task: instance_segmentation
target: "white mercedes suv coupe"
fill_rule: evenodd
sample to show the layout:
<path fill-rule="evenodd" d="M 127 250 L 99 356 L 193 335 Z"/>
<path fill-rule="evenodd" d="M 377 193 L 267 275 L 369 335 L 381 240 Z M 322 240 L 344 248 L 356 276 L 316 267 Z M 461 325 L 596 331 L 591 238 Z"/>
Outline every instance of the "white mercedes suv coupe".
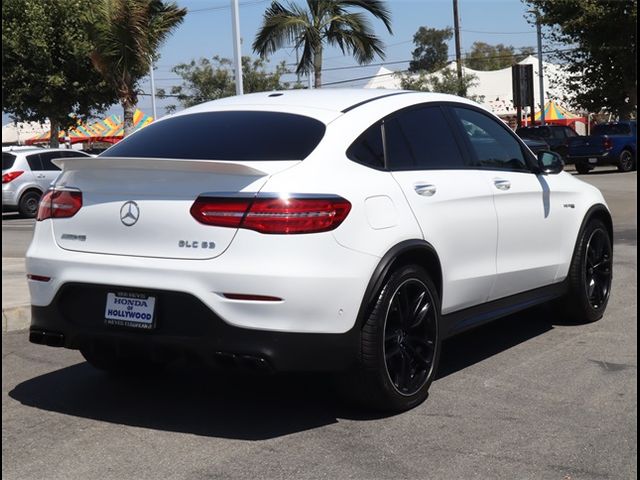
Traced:
<path fill-rule="evenodd" d="M 553 299 L 576 321 L 595 321 L 604 315 L 612 280 L 612 219 L 600 191 L 565 172 L 558 154 L 544 151 L 535 156 L 501 120 L 471 101 L 447 95 L 400 90 L 324 90 L 257 93 L 209 102 L 154 122 L 92 159 L 56 159 L 63 172 L 40 203 L 34 236 L 26 261 L 32 305 L 30 342 L 76 349 L 95 367 L 113 372 L 156 368 L 180 355 L 191 355 L 221 366 L 249 366 L 277 371 L 340 371 L 352 376 L 351 389 L 372 407 L 395 410 L 409 409 L 424 400 L 437 368 L 442 339 L 489 321 Z"/>

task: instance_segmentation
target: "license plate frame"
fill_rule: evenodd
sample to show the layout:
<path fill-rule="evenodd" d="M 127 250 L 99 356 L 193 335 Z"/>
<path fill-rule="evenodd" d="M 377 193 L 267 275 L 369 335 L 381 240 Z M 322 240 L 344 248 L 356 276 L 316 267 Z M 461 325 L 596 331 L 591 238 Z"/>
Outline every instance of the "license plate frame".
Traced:
<path fill-rule="evenodd" d="M 105 300 L 104 323 L 109 326 L 148 331 L 156 329 L 156 296 L 143 292 L 121 291 L 108 291 Z"/>

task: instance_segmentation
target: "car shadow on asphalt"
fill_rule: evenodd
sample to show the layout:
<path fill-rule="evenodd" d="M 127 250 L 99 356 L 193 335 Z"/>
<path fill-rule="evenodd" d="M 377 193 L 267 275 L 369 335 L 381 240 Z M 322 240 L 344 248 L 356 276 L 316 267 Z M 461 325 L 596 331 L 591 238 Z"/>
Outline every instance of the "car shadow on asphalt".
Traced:
<path fill-rule="evenodd" d="M 10 397 L 30 407 L 110 423 L 206 436 L 246 440 L 263 440 L 312 429 L 338 422 L 339 418 L 365 421 L 387 417 L 391 414 L 367 412 L 352 406 L 340 395 L 334 377 L 319 374 L 261 375 L 238 372 L 234 373 L 216 372 L 194 365 L 174 365 L 162 374 L 139 377 L 114 378 L 95 369 L 83 362 L 24 381 L 8 393 Z M 444 342 L 438 378 L 446 377 L 550 330 L 556 324 L 551 313 L 544 309 L 533 309 L 501 320 L 458 336 Z"/>

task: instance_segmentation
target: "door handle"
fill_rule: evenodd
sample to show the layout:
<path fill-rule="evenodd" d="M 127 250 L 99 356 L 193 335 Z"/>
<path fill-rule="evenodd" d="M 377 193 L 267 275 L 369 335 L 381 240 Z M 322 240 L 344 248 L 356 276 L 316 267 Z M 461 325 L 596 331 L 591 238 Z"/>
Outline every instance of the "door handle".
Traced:
<path fill-rule="evenodd" d="M 499 189 L 504 191 L 509 190 L 511 186 L 511 182 L 508 180 L 497 178 L 493 179 L 495 187 Z"/>
<path fill-rule="evenodd" d="M 45 176 L 41 174 L 36 176 L 38 177 L 37 178 L 41 179 L 45 178 Z"/>
<path fill-rule="evenodd" d="M 436 192 L 436 186 L 432 184 L 420 183 L 414 185 L 414 190 L 415 188 L 416 193 L 422 196 L 433 196 Z"/>

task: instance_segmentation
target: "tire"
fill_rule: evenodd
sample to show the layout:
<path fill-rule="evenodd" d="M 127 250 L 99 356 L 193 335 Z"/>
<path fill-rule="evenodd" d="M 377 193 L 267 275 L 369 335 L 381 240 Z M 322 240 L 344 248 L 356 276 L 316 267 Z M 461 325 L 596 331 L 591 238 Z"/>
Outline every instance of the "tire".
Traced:
<path fill-rule="evenodd" d="M 145 357 L 130 355 L 121 355 L 115 347 L 110 347 L 105 345 L 95 346 L 81 348 L 80 352 L 87 362 L 95 368 L 117 376 L 124 376 L 147 375 L 157 373 L 164 369 L 164 364 L 160 362 L 155 362 Z"/>
<path fill-rule="evenodd" d="M 581 233 L 571 264 L 568 277 L 569 287 L 569 292 L 563 302 L 565 310 L 569 320 L 574 323 L 589 323 L 599 320 L 603 316 L 610 296 L 613 267 L 613 261 L 611 239 L 605 224 L 601 220 L 595 219 L 589 222 Z"/>
<path fill-rule="evenodd" d="M 440 310 L 440 301 L 437 290 L 427 273 L 420 267 L 409 265 L 400 268 L 391 274 L 379 294 L 375 305 L 363 326 L 361 344 L 361 356 L 358 368 L 348 386 L 359 403 L 368 408 L 389 411 L 402 411 L 412 408 L 425 400 L 428 395 L 428 390 L 437 371 L 441 343 L 439 330 Z"/>
<path fill-rule="evenodd" d="M 34 218 L 37 214 L 39 202 L 41 197 L 41 193 L 35 190 L 29 190 L 22 195 L 19 201 L 18 206 L 18 210 L 21 216 L 29 218 Z"/>
<path fill-rule="evenodd" d="M 635 169 L 636 165 L 635 164 L 635 160 L 631 151 L 629 150 L 623 150 L 620 154 L 618 161 L 618 170 L 622 172 L 629 172 Z"/>
<path fill-rule="evenodd" d="M 578 162 L 575 163 L 575 165 L 576 171 L 580 174 L 588 174 L 590 170 L 589 166 L 583 162 Z"/>

